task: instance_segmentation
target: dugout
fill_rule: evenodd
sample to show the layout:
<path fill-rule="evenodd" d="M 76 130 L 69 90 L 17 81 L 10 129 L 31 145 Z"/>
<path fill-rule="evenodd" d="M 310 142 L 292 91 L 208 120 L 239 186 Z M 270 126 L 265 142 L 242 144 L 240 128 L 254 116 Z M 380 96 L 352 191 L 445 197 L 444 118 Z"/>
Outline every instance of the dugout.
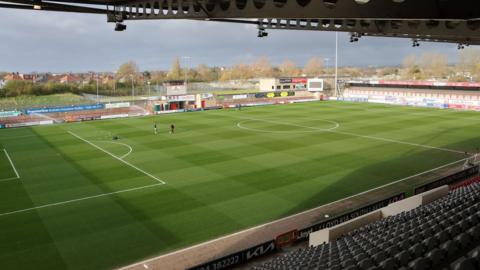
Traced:
<path fill-rule="evenodd" d="M 195 95 L 173 95 L 171 96 L 167 96 L 166 101 L 167 101 L 166 105 L 168 109 L 166 110 L 183 110 L 193 108 L 195 107 Z"/>
<path fill-rule="evenodd" d="M 162 96 L 160 101 L 156 101 L 153 105 L 153 110 L 157 112 L 162 111 L 192 110 L 199 108 L 205 108 L 207 105 L 207 101 L 209 101 L 209 104 L 212 103 L 213 95 L 202 94 L 202 95 L 196 94 L 198 95 L 172 95 Z"/>
<path fill-rule="evenodd" d="M 169 110 L 180 110 L 185 109 L 186 106 L 185 105 L 186 102 L 184 101 L 178 101 L 174 102 L 169 102 L 168 104 Z"/>

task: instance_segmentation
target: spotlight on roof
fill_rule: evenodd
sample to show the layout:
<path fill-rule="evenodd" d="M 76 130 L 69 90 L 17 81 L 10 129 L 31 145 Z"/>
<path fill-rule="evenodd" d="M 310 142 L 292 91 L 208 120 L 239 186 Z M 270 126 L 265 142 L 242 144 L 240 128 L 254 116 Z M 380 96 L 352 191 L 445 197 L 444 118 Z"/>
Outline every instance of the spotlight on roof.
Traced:
<path fill-rule="evenodd" d="M 127 28 L 127 26 L 121 23 L 116 23 L 114 30 L 117 31 L 125 31 Z"/>
<path fill-rule="evenodd" d="M 353 42 L 358 42 L 361 37 L 362 37 L 362 34 L 360 33 L 353 32 L 355 33 L 350 33 L 350 42 L 355 43 Z"/>
<path fill-rule="evenodd" d="M 263 37 L 267 37 L 268 35 L 268 33 L 264 30 L 266 29 L 260 28 L 259 29 L 257 37 L 261 38 Z"/>

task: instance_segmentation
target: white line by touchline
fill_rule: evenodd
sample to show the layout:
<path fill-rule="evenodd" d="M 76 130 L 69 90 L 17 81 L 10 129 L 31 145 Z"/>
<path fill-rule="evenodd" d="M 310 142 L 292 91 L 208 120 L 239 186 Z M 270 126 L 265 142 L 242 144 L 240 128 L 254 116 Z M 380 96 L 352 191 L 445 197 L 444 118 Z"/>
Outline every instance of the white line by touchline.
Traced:
<path fill-rule="evenodd" d="M 75 137 L 92 146 L 105 153 L 123 163 L 129 166 L 146 175 L 153 179 L 162 184 L 166 184 L 166 182 L 147 172 L 128 162 L 119 157 L 116 156 L 104 149 L 85 139 L 74 133 L 70 131 L 68 131 L 68 133 Z"/>
<path fill-rule="evenodd" d="M 16 175 L 16 179 L 20 179 L 20 176 L 11 158 L 6 149 L 3 149 L 4 152 L 12 167 Z M 11 180 L 13 179 L 8 179 Z"/>

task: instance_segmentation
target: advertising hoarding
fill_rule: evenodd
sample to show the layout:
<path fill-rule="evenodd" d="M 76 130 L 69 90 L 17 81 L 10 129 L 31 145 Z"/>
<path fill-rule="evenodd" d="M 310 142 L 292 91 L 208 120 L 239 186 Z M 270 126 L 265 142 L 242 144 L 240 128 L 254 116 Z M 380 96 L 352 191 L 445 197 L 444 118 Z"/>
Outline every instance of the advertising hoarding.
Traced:
<path fill-rule="evenodd" d="M 21 115 L 21 112 L 19 111 L 0 111 L 0 118 L 5 117 L 15 117 Z"/>
<path fill-rule="evenodd" d="M 105 104 L 105 108 L 107 109 L 116 108 L 126 108 L 130 107 L 130 103 L 128 102 L 122 102 L 118 103 L 111 103 Z"/>
<path fill-rule="evenodd" d="M 28 109 L 25 111 L 27 115 L 38 113 L 51 113 L 70 112 L 75 111 L 92 110 L 96 110 L 105 108 L 104 104 L 92 104 L 90 105 L 77 105 L 71 106 L 57 107 L 37 108 Z"/>

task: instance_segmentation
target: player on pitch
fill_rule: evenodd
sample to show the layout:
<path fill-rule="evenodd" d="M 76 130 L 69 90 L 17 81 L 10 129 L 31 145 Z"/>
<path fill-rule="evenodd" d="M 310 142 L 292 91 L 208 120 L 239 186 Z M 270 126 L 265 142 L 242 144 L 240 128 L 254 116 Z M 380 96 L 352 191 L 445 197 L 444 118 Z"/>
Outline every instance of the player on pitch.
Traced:
<path fill-rule="evenodd" d="M 154 134 L 156 135 L 158 132 L 157 128 L 157 124 L 158 123 L 154 122 Z"/>
<path fill-rule="evenodd" d="M 174 134 L 175 129 L 175 125 L 173 124 L 171 124 L 170 129 L 170 134 Z"/>

